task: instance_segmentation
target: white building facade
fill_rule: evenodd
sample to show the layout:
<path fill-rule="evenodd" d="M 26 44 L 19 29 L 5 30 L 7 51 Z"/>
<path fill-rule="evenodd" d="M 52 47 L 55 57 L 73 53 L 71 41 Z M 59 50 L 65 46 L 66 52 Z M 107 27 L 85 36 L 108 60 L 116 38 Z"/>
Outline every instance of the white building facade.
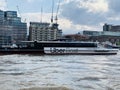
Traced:
<path fill-rule="evenodd" d="M 46 23 L 34 22 L 30 22 L 29 33 L 29 40 L 32 41 L 49 41 L 59 39 L 62 37 L 62 30 L 58 29 L 58 24 L 54 24 L 50 25 L 50 23 Z"/>

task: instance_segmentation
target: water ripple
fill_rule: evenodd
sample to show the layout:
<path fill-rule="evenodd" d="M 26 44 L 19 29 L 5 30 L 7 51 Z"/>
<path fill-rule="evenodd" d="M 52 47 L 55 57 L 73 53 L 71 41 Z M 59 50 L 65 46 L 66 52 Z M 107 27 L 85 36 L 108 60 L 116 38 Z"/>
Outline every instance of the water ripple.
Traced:
<path fill-rule="evenodd" d="M 97 56 L 98 55 L 91 56 L 73 55 L 75 56 L 70 55 L 66 55 L 62 56 L 58 55 L 54 56 L 46 55 L 41 56 L 37 55 L 36 56 L 32 55 L 8 55 L 0 56 L 0 90 L 19 90 L 19 89 L 23 90 L 40 89 L 39 86 L 43 86 L 45 87 L 58 86 L 66 87 L 69 88 L 64 90 L 120 90 L 120 71 L 119 73 L 120 67 L 120 52 L 118 55 L 114 55 L 110 56 L 105 55 Z M 53 89 L 48 89 L 51 90 L 55 90 Z M 34 88 L 31 87 L 36 87 Z"/>

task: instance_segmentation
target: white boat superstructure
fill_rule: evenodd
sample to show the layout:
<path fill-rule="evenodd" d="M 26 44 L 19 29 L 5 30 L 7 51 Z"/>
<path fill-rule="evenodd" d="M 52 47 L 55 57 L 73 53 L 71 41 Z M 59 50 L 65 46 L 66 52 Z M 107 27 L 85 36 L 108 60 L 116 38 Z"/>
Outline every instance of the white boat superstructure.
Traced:
<path fill-rule="evenodd" d="M 44 47 L 44 52 L 45 54 L 58 55 L 74 54 L 89 55 L 106 55 L 117 54 L 118 50 L 119 49 L 110 49 L 97 47 L 93 48 L 86 48 L 72 47 Z"/>

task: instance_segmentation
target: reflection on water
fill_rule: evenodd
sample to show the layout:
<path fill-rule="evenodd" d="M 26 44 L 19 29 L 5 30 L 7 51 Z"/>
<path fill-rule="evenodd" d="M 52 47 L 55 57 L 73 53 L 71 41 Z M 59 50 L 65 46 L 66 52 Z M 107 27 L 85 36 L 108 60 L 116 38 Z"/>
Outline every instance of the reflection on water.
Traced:
<path fill-rule="evenodd" d="M 0 90 L 26 90 L 120 90 L 120 53 L 117 55 L 107 56 L 103 55 L 99 56 L 89 56 L 75 55 L 53 56 L 45 55 L 41 56 L 37 55 L 38 56 L 28 55 L 8 55 L 0 56 Z M 42 87 L 42 89 L 39 88 Z M 47 88 L 50 87 L 52 88 Z"/>

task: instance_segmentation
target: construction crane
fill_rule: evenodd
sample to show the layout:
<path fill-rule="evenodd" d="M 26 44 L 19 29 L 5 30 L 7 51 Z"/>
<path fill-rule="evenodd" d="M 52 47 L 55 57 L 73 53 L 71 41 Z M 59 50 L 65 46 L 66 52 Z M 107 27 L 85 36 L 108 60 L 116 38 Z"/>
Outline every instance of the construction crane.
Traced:
<path fill-rule="evenodd" d="M 22 19 L 21 14 L 20 10 L 18 6 L 16 6 L 19 14 Z"/>
<path fill-rule="evenodd" d="M 5 0 L 6 5 L 6 9 L 8 9 L 8 5 L 7 0 Z"/>
<path fill-rule="evenodd" d="M 57 10 L 55 20 L 57 25 L 58 18 L 58 14 L 60 6 L 60 0 L 59 0 Z"/>
<path fill-rule="evenodd" d="M 16 5 L 19 15 L 21 18 L 22 20 L 22 16 L 18 5 L 17 7 Z M 26 21 L 26 17 L 24 21 L 25 23 Z"/>
<path fill-rule="evenodd" d="M 52 0 L 52 12 L 51 19 L 51 23 L 53 23 L 53 18 L 54 6 L 54 0 Z"/>
<path fill-rule="evenodd" d="M 43 12 L 43 7 L 41 5 L 41 22 L 42 24 L 42 20 Z"/>

